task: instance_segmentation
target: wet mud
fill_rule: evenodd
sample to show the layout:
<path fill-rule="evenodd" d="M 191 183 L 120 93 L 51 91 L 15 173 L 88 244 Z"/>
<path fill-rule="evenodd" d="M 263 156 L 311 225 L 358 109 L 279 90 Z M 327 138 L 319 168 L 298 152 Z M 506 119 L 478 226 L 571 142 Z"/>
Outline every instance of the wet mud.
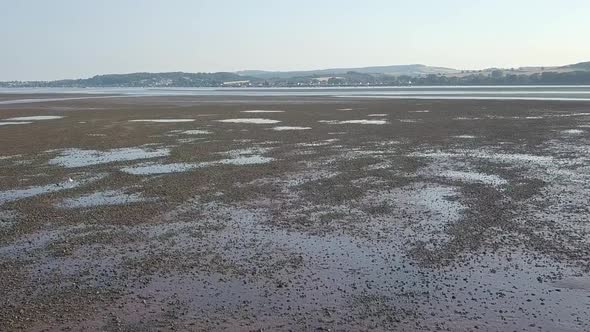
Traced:
<path fill-rule="evenodd" d="M 0 105 L 0 123 L 19 123 L 0 126 L 0 331 L 104 330 L 109 331 L 296 330 L 365 331 L 380 330 L 433 331 L 586 331 L 590 324 L 590 102 L 507 101 L 361 100 L 321 97 L 247 97 L 233 98 L 184 96 L 61 100 Z"/>

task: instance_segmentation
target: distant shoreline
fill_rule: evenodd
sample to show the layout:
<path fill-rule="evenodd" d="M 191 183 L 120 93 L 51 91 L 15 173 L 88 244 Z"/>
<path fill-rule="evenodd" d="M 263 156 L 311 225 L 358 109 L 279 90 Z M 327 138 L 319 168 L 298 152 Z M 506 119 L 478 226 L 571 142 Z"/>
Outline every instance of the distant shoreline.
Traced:
<path fill-rule="evenodd" d="M 401 87 L 305 87 L 291 88 L 281 87 L 253 88 L 104 88 L 0 88 L 0 105 L 8 105 L 60 101 L 84 99 L 137 97 L 186 97 L 209 98 L 253 97 L 258 98 L 279 97 L 290 98 L 313 97 L 359 99 L 403 99 L 432 100 L 513 100 L 554 101 L 590 101 L 590 85 L 541 85 L 535 86 L 423 86 Z"/>
<path fill-rule="evenodd" d="M 89 78 L 50 80 L 0 81 L 0 87 L 38 87 L 77 88 L 100 87 L 108 88 L 117 87 L 135 88 L 142 87 L 151 87 L 155 88 L 168 87 L 174 88 L 189 87 L 229 88 L 242 87 L 264 88 L 269 87 L 386 87 L 409 86 L 457 86 L 534 85 L 579 85 L 590 84 L 590 61 L 558 67 L 528 67 L 504 69 L 500 68 L 491 68 L 483 70 L 464 70 L 427 66 L 419 64 L 356 68 L 325 69 L 308 71 L 270 72 L 262 71 L 222 72 L 204 73 L 168 72 L 153 73 L 145 72 L 98 75 Z"/>

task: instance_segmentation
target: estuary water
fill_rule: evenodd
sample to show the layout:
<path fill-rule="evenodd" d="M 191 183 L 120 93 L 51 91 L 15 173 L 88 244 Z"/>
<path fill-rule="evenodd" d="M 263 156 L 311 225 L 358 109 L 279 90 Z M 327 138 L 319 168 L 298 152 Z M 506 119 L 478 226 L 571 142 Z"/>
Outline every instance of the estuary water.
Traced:
<path fill-rule="evenodd" d="M 113 95 L 124 96 L 256 96 L 264 97 L 275 96 L 315 96 L 353 98 L 384 98 L 407 99 L 453 99 L 488 100 L 543 100 L 566 101 L 590 101 L 590 85 L 578 85 L 576 86 L 423 86 L 401 87 L 316 87 L 294 88 L 0 88 L 0 94 L 22 94 L 28 97 L 24 98 L 12 98 L 8 100 L 0 100 L 0 104 L 31 103 L 75 99 L 98 98 L 109 98 Z M 47 94 L 81 94 L 81 96 L 54 97 L 47 97 Z M 31 94 L 44 94 L 38 98 L 31 97 Z M 89 94 L 97 96 L 82 96 Z"/>

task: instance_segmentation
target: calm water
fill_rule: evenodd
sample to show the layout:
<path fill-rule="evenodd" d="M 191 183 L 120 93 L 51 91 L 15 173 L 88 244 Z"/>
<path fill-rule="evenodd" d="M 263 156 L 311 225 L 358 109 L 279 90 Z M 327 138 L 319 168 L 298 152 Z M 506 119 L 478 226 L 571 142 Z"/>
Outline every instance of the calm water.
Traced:
<path fill-rule="evenodd" d="M 577 100 L 590 101 L 590 86 L 489 86 L 451 87 L 356 87 L 334 88 L 11 88 L 0 89 L 0 93 L 23 94 L 45 94 L 50 93 L 61 94 L 65 93 L 76 94 L 93 94 L 98 95 L 92 98 L 105 98 L 104 94 L 115 94 L 127 96 L 325 96 L 349 98 L 386 98 L 409 99 L 491 99 L 514 100 Z M 90 98 L 84 96 L 65 98 L 59 97 L 38 99 L 29 97 L 25 99 L 0 101 L 0 104 L 26 103 L 57 100 Z"/>

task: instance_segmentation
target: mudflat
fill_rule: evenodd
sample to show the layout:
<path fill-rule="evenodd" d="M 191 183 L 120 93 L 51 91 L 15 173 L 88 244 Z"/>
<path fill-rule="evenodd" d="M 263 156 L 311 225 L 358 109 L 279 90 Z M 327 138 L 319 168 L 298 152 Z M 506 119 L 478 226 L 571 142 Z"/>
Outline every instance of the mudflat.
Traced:
<path fill-rule="evenodd" d="M 153 97 L 75 99 L 0 105 L 0 330 L 104 330 L 108 331 L 185 330 L 432 330 L 581 331 L 590 329 L 590 102 L 394 100 L 312 97 Z M 0 95 L 0 100 L 35 99 L 39 95 Z"/>

